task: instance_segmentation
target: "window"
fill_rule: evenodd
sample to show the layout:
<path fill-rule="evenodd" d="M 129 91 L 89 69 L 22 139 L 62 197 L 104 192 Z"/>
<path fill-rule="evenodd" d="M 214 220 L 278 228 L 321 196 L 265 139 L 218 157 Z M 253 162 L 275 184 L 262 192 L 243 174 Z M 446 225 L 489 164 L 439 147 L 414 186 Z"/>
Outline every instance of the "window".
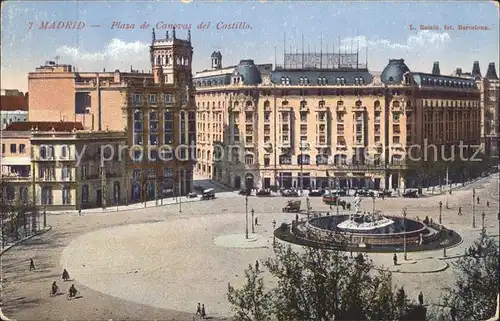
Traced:
<path fill-rule="evenodd" d="M 137 93 L 136 93 L 134 94 L 133 94 L 132 98 L 132 102 L 135 104 L 140 104 L 141 102 L 141 94 Z"/>
<path fill-rule="evenodd" d="M 6 151 L 5 145 L 6 144 L 2 144 L 2 154 L 5 154 L 5 149 Z"/>
<path fill-rule="evenodd" d="M 400 118 L 400 114 L 398 113 L 394 113 L 393 116 L 393 122 L 395 123 L 399 122 Z"/>
<path fill-rule="evenodd" d="M 301 122 L 307 122 L 307 112 L 300 112 L 300 118 Z"/>
<path fill-rule="evenodd" d="M 88 203 L 89 193 L 89 189 L 88 185 L 84 184 L 86 185 L 82 185 L 82 204 L 86 204 Z"/>
<path fill-rule="evenodd" d="M 254 156 L 250 154 L 247 154 L 245 157 L 245 164 L 248 165 L 252 165 L 254 162 Z"/>
<path fill-rule="evenodd" d="M 19 192 L 19 199 L 24 202 L 28 201 L 28 187 L 20 187 Z"/>
<path fill-rule="evenodd" d="M 398 136 L 393 136 L 393 143 L 395 144 L 399 144 L 400 142 L 400 137 Z"/>
<path fill-rule="evenodd" d="M 17 152 L 17 148 L 16 144 L 10 144 L 10 151 L 11 153 L 15 153 Z"/>
<path fill-rule="evenodd" d="M 301 154 L 297 156 L 297 164 L 308 165 L 310 164 L 310 156 L 306 154 Z"/>
<path fill-rule="evenodd" d="M 164 177 L 170 178 L 173 177 L 173 169 L 171 168 L 164 168 Z"/>
<path fill-rule="evenodd" d="M 279 160 L 280 165 L 291 165 L 292 161 L 291 163 L 291 155 L 280 155 Z"/>
<path fill-rule="evenodd" d="M 164 116 L 164 144 L 172 144 L 174 139 L 173 117 L 173 115 L 172 111 L 165 111 Z"/>
<path fill-rule="evenodd" d="M 155 104 L 156 102 L 156 94 L 150 94 L 149 97 L 149 103 L 151 104 Z"/>
<path fill-rule="evenodd" d="M 61 158 L 68 158 L 68 147 L 66 146 L 62 146 L 61 149 Z"/>
<path fill-rule="evenodd" d="M 15 197 L 15 195 L 14 188 L 11 186 L 7 186 L 6 190 L 7 198 L 8 201 L 13 201 Z"/>
<path fill-rule="evenodd" d="M 63 205 L 70 205 L 71 203 L 71 191 L 69 187 L 68 186 L 64 186 L 62 190 L 62 199 Z"/>
<path fill-rule="evenodd" d="M 24 144 L 20 144 L 19 147 L 19 153 L 23 154 L 26 153 L 26 145 Z"/>
<path fill-rule="evenodd" d="M 52 193 L 52 187 L 50 186 L 43 186 L 42 189 L 42 204 L 45 205 L 51 205 L 53 200 Z"/>
<path fill-rule="evenodd" d="M 149 168 L 148 171 L 148 177 L 153 178 L 151 177 L 155 177 L 157 176 L 156 169 L 154 168 Z"/>
<path fill-rule="evenodd" d="M 165 94 L 164 97 L 164 103 L 171 103 L 173 102 L 172 95 L 173 94 Z"/>
<path fill-rule="evenodd" d="M 264 167 L 269 167 L 270 165 L 270 154 L 265 154 L 264 157 Z"/>
<path fill-rule="evenodd" d="M 61 177 L 64 181 L 65 180 L 71 179 L 70 171 L 68 167 L 64 166 L 66 167 L 62 167 L 61 172 Z"/>

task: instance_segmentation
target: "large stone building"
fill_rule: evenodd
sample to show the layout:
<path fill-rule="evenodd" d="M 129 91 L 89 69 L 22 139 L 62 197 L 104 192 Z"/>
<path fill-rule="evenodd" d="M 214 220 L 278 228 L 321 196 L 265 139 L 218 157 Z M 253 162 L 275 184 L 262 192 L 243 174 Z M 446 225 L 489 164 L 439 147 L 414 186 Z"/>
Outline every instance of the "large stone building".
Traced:
<path fill-rule="evenodd" d="M 242 60 L 239 65 L 226 68 L 222 67 L 222 55 L 215 51 L 212 55 L 212 69 L 197 73 L 194 78 L 198 111 L 197 172 L 238 189 L 244 185 L 266 188 L 273 186 L 292 188 L 319 188 L 328 186 L 332 178 L 335 185 L 343 187 L 401 188 L 420 184 L 414 169 L 425 162 L 419 152 L 410 162 L 409 155 L 431 144 L 444 147 L 449 152 L 451 146 L 460 142 L 469 145 L 479 144 L 481 137 L 481 88 L 475 80 L 457 76 L 442 76 L 437 62 L 431 73 L 411 72 L 402 59 L 391 59 L 381 73 L 369 72 L 367 63 L 361 64 L 358 53 L 345 54 L 335 53 L 285 53 L 283 65 L 264 71 L 251 60 Z M 409 150 L 410 145 L 420 146 Z"/>
<path fill-rule="evenodd" d="M 120 145 L 125 145 L 126 137 L 124 132 L 97 131 L 84 130 L 82 124 L 78 122 L 18 122 L 10 125 L 3 131 L 2 148 L 8 148 L 1 158 L 2 172 L 1 180 L 6 202 L 30 203 L 50 209 L 83 209 L 93 207 L 122 205 L 127 203 L 127 190 L 131 189 L 125 170 L 124 155 L 118 153 Z M 100 155 L 101 150 L 108 155 Z"/>
<path fill-rule="evenodd" d="M 186 149 L 176 148 L 181 145 L 194 144 L 196 139 L 196 115 L 192 82 L 191 65 L 193 50 L 189 33 L 187 40 L 177 38 L 175 28 L 171 34 L 167 31 L 164 38 L 158 39 L 153 29 L 150 57 L 152 72 L 146 73 L 131 69 L 128 73 L 117 70 L 113 72 L 81 72 L 71 65 L 60 65 L 50 62 L 29 74 L 28 81 L 30 93 L 29 99 L 30 103 L 29 121 L 71 121 L 83 123 L 84 129 L 99 132 L 107 130 L 126 133 L 126 144 L 133 156 L 125 158 L 130 187 L 126 200 L 134 202 L 187 193 L 191 189 L 193 160 Z M 172 157 L 177 149 L 179 157 Z"/>

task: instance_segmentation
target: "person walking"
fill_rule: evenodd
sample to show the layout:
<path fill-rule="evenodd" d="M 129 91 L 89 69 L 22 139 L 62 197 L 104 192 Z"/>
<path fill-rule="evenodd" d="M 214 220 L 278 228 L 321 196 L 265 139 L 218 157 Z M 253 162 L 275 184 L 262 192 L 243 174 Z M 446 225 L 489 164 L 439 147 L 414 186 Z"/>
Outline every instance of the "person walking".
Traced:
<path fill-rule="evenodd" d="M 488 202 L 487 200 L 486 205 L 488 208 L 490 204 L 489 205 L 489 201 Z"/>
<path fill-rule="evenodd" d="M 255 265 L 256 272 L 259 272 L 259 263 L 257 259 Z"/>
<path fill-rule="evenodd" d="M 202 304 L 201 313 L 201 318 L 204 319 L 206 318 L 206 312 L 204 304 Z"/>
<path fill-rule="evenodd" d="M 423 294 L 421 291 L 418 296 L 418 300 L 420 305 L 423 305 L 424 301 L 423 300 Z"/>
<path fill-rule="evenodd" d="M 202 312 L 201 308 L 201 304 L 199 303 L 198 303 L 196 312 L 196 316 L 200 316 L 201 317 Z"/>
<path fill-rule="evenodd" d="M 31 257 L 30 259 L 30 272 L 32 270 L 36 270 L 33 259 Z"/>
<path fill-rule="evenodd" d="M 395 267 L 397 264 L 397 255 L 398 254 L 394 253 L 393 260 Z"/>
<path fill-rule="evenodd" d="M 480 204 L 480 199 L 478 195 L 477 200 L 477 204 Z"/>
<path fill-rule="evenodd" d="M 462 209 L 460 206 L 458 210 L 458 215 L 462 215 Z"/>
<path fill-rule="evenodd" d="M 255 226 L 258 226 L 258 219 L 256 216 L 255 221 Z"/>

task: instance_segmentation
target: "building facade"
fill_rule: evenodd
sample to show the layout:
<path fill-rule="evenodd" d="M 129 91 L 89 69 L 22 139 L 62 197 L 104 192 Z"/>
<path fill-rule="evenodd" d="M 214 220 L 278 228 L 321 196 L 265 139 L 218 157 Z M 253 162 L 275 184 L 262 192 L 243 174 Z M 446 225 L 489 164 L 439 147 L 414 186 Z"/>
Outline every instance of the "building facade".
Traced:
<path fill-rule="evenodd" d="M 28 93 L 24 94 L 16 90 L 2 90 L 2 94 L 0 97 L 0 122 L 2 131 L 6 127 L 13 122 L 23 122 L 27 121 L 28 115 Z"/>
<path fill-rule="evenodd" d="M 30 131 L 10 131 L 2 130 L 0 133 L 0 140 L 2 151 L 0 160 L 1 170 L 1 175 L 0 179 L 3 191 L 3 197 L 5 202 L 27 202 L 30 200 L 32 179 L 31 172 L 31 166 Z"/>
<path fill-rule="evenodd" d="M 191 189 L 193 160 L 187 148 L 177 148 L 182 145 L 196 144 L 196 114 L 192 82 L 191 65 L 193 51 L 189 32 L 187 39 L 177 38 L 175 28 L 171 33 L 167 31 L 165 37 L 157 38 L 154 29 L 150 48 L 151 72 L 141 72 L 131 69 L 128 73 L 117 70 L 113 72 L 80 72 L 70 65 L 60 65 L 50 62 L 29 74 L 30 102 L 32 106 L 29 115 L 29 121 L 44 121 L 81 122 L 86 130 L 101 131 L 118 131 L 126 133 L 126 144 L 129 150 L 133 150 L 125 160 L 129 182 L 128 201 L 137 202 L 188 193 Z"/>
<path fill-rule="evenodd" d="M 475 79 L 441 75 L 437 63 L 431 73 L 411 72 L 402 59 L 391 59 L 381 73 L 370 72 L 366 64 L 359 63 L 359 54 L 314 53 L 310 54 L 285 54 L 284 64 L 265 74 L 250 60 L 244 60 L 235 68 L 223 68 L 219 63 L 222 59 L 220 53 L 213 53 L 212 58 L 212 70 L 197 73 L 194 78 L 198 108 L 197 172 L 204 176 L 212 178 L 235 188 L 246 186 L 269 188 L 273 186 L 299 189 L 328 187 L 331 181 L 336 186 L 354 188 L 360 187 L 400 189 L 421 184 L 414 170 L 423 163 L 421 151 L 428 145 L 444 146 L 446 151 L 461 140 L 469 146 L 480 142 L 481 93 Z M 418 150 L 417 157 L 408 156 Z M 419 148 L 408 149 L 414 145 Z"/>

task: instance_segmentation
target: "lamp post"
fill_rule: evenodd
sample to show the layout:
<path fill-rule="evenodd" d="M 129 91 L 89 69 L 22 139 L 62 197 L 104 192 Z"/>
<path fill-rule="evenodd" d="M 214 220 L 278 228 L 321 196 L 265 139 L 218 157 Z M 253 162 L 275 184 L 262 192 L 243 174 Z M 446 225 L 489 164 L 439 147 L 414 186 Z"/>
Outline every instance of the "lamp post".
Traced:
<path fill-rule="evenodd" d="M 276 240 L 274 232 L 275 232 L 276 221 L 273 219 L 272 223 L 273 227 L 273 248 L 274 248 L 276 244 Z"/>
<path fill-rule="evenodd" d="M 439 204 L 439 224 L 442 224 L 442 201 L 440 201 Z"/>
<path fill-rule="evenodd" d="M 252 233 L 255 233 L 254 228 L 254 212 L 255 212 L 253 208 L 251 209 L 252 223 Z"/>
<path fill-rule="evenodd" d="M 309 222 L 310 214 L 310 202 L 309 197 L 306 197 L 307 213 L 307 218 Z"/>
<path fill-rule="evenodd" d="M 481 217 L 482 215 L 482 232 L 485 233 L 485 212 L 482 212 Z"/>
<path fill-rule="evenodd" d="M 373 215 L 375 215 L 375 203 L 376 199 L 375 196 L 372 196 L 373 204 Z"/>
<path fill-rule="evenodd" d="M 248 195 L 245 195 L 245 211 L 246 215 L 245 222 L 245 238 L 248 239 Z"/>
<path fill-rule="evenodd" d="M 472 206 L 473 222 L 472 220 L 472 228 L 473 228 L 477 227 L 475 225 L 475 203 L 476 193 L 475 189 L 473 189 L 473 193 Z"/>
<path fill-rule="evenodd" d="M 404 260 L 407 260 L 406 241 L 406 212 L 406 208 L 403 208 L 403 218 L 404 236 Z"/>
<path fill-rule="evenodd" d="M 179 213 L 182 213 L 182 185 L 181 187 L 182 181 L 182 177 L 180 176 L 181 172 L 179 169 Z"/>
<path fill-rule="evenodd" d="M 47 224 L 46 219 L 46 203 L 44 207 L 43 219 L 44 221 L 43 220 L 44 231 L 45 229 Z"/>

